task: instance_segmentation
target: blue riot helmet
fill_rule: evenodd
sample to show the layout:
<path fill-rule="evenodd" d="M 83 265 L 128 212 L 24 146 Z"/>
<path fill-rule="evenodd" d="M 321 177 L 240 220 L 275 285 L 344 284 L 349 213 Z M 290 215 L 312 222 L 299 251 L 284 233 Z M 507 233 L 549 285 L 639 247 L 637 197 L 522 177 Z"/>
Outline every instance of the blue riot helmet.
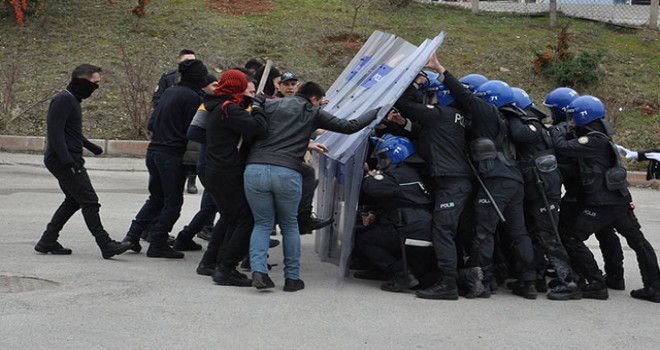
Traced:
<path fill-rule="evenodd" d="M 448 106 L 454 103 L 456 101 L 455 100 L 449 89 L 443 84 L 439 82 L 438 83 L 438 89 L 435 93 L 437 97 L 437 103 L 440 105 L 444 106 Z"/>
<path fill-rule="evenodd" d="M 471 91 L 474 92 L 481 85 L 489 81 L 486 77 L 480 74 L 469 74 L 459 79 L 460 82 L 467 88 Z"/>
<path fill-rule="evenodd" d="M 552 112 L 553 118 L 556 122 L 560 122 L 566 120 L 566 108 L 571 102 L 579 97 L 579 94 L 574 90 L 570 88 L 565 87 L 561 87 L 554 90 L 549 93 L 546 97 L 543 105 L 549 108 Z"/>
<path fill-rule="evenodd" d="M 398 136 L 394 136 L 390 134 L 385 134 L 377 145 L 375 151 L 379 158 L 386 155 L 389 159 L 391 164 L 399 164 L 415 152 L 415 148 L 410 140 L 404 137 Z"/>
<path fill-rule="evenodd" d="M 512 103 L 514 101 L 513 97 L 513 93 L 511 87 L 503 81 L 495 80 L 491 80 L 481 85 L 475 90 L 475 94 L 479 96 L 487 102 L 492 104 L 499 108 Z"/>
<path fill-rule="evenodd" d="M 570 103 L 566 109 L 567 115 L 574 121 L 576 126 L 584 126 L 594 121 L 605 117 L 605 107 L 601 100 L 593 96 L 587 95 L 576 98 Z"/>
<path fill-rule="evenodd" d="M 535 105 L 534 104 L 527 92 L 520 88 L 514 87 L 511 88 L 511 89 L 513 93 L 513 101 L 518 108 L 525 110 L 527 107 Z"/>

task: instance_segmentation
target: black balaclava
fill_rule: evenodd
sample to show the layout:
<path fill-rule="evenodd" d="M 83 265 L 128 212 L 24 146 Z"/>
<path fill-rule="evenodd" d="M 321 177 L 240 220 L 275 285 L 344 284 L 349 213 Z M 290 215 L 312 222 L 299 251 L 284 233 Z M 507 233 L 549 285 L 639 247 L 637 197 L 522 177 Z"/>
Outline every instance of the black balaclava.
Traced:
<path fill-rule="evenodd" d="M 80 101 L 89 97 L 99 86 L 97 83 L 92 82 L 87 79 L 81 78 L 73 78 L 69 84 L 66 89 L 69 92 Z"/>
<path fill-rule="evenodd" d="M 201 88 L 205 86 L 206 78 L 208 74 L 208 71 L 204 64 L 199 60 L 195 59 L 193 60 L 187 60 L 179 63 L 178 70 L 181 75 L 181 82 L 186 84 L 195 88 Z"/>

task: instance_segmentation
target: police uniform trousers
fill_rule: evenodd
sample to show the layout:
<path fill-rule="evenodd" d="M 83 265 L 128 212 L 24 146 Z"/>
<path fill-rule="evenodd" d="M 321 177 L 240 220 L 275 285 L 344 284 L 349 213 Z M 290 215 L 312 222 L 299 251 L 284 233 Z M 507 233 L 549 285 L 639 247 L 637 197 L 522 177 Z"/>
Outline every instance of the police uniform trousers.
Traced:
<path fill-rule="evenodd" d="M 458 261 L 457 254 L 457 246 L 455 242 L 461 215 L 472 194 L 473 182 L 470 177 L 450 177 L 434 177 L 435 189 L 435 197 L 432 226 L 432 242 L 437 260 L 437 264 L 443 276 L 457 278 Z"/>
<path fill-rule="evenodd" d="M 531 240 L 527 233 L 525 226 L 523 209 L 524 189 L 523 184 L 511 179 L 499 177 L 482 179 L 502 213 L 506 221 L 502 226 L 501 234 L 505 235 L 511 242 L 521 280 L 526 281 L 534 281 L 536 277 L 534 266 L 534 254 Z M 492 282 L 493 254 L 495 246 L 495 235 L 500 219 L 483 188 L 479 188 L 475 201 L 474 215 L 475 219 L 475 241 L 474 248 L 478 254 L 477 259 L 478 263 L 484 270 L 484 284 Z"/>
<path fill-rule="evenodd" d="M 605 273 L 609 276 L 619 276 L 623 277 L 624 273 L 623 260 L 623 252 L 619 237 L 611 226 L 605 226 L 594 232 L 595 236 L 598 241 L 604 263 L 604 267 Z M 562 240 L 564 242 L 566 233 L 574 226 L 578 216 L 584 206 L 578 195 L 574 194 L 569 190 L 562 198 L 560 205 L 559 220 L 559 232 Z"/>
<path fill-rule="evenodd" d="M 658 267 L 657 257 L 653 248 L 644 236 L 640 229 L 641 227 L 630 204 L 618 204 L 620 205 L 597 206 L 587 206 L 578 213 L 574 226 L 568 233 L 564 243 L 573 263 L 573 267 L 590 281 L 606 282 L 599 269 L 592 253 L 584 243 L 593 233 L 605 227 L 612 226 L 625 238 L 630 248 L 635 251 L 644 286 L 652 287 L 660 282 L 660 271 Z"/>

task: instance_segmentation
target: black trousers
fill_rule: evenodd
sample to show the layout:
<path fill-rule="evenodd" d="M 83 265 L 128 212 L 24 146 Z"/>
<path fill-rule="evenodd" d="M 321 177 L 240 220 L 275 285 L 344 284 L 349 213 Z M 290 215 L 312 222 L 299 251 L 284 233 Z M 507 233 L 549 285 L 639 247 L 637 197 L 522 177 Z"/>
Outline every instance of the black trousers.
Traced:
<path fill-rule="evenodd" d="M 471 196 L 473 185 L 471 177 L 435 177 L 435 201 L 433 214 L 432 235 L 433 246 L 437 260 L 437 265 L 443 276 L 445 276 L 457 278 L 458 261 L 457 254 L 457 247 L 455 242 L 460 218 Z"/>
<path fill-rule="evenodd" d="M 60 187 L 65 196 L 64 200 L 54 213 L 43 234 L 41 240 L 45 242 L 54 242 L 59 238 L 59 233 L 74 213 L 81 209 L 85 223 L 89 230 L 95 238 L 98 245 L 102 246 L 106 244 L 111 240 L 108 234 L 104 229 L 99 214 L 99 210 L 100 206 L 98 197 L 93 187 L 87 171 L 81 163 L 74 174 L 71 168 L 60 166 L 47 166 L 48 170 L 53 174 L 58 181 Z"/>
<path fill-rule="evenodd" d="M 594 232 L 599 244 L 604 264 L 604 269 L 606 274 L 612 276 L 619 276 L 623 277 L 624 273 L 623 261 L 624 257 L 619 237 L 611 226 L 605 226 Z M 575 224 L 579 214 L 585 206 L 578 195 L 569 191 L 561 198 L 559 217 L 559 230 L 562 240 Z"/>
<path fill-rule="evenodd" d="M 206 188 L 210 193 L 220 213 L 220 219 L 214 227 L 211 239 L 202 261 L 207 264 L 214 261 L 223 266 L 234 269 L 247 253 L 249 249 L 251 233 L 254 225 L 253 217 L 245 196 L 242 172 L 217 172 L 207 168 L 205 176 Z"/>
<path fill-rule="evenodd" d="M 546 257 L 557 273 L 559 279 L 564 282 L 577 281 L 577 277 L 574 273 L 571 267 L 571 262 L 568 254 L 556 232 L 559 219 L 559 197 L 547 198 L 549 208 L 547 208 L 542 198 L 538 195 L 538 191 L 530 192 L 535 190 L 526 186 L 525 203 L 525 220 L 528 231 L 534 246 L 537 275 L 540 277 L 544 275 L 544 271 L 546 267 L 544 256 Z M 537 195 L 528 195 L 528 193 L 534 193 Z"/>
<path fill-rule="evenodd" d="M 316 180 L 315 171 L 313 167 L 303 162 L 302 167 L 302 195 L 298 210 L 299 216 L 299 221 L 304 220 L 308 220 L 311 214 L 313 209 L 312 205 L 314 194 L 318 181 Z"/>
<path fill-rule="evenodd" d="M 565 246 L 573 262 L 573 267 L 590 281 L 605 282 L 602 273 L 599 269 L 592 253 L 584 243 L 593 233 L 609 226 L 614 227 L 626 240 L 631 249 L 635 251 L 644 286 L 660 288 L 660 271 L 654 249 L 641 232 L 641 227 L 629 203 L 620 205 L 596 206 L 587 206 L 581 210 L 577 216 L 575 224 L 567 233 Z"/>
<path fill-rule="evenodd" d="M 525 227 L 523 205 L 524 192 L 523 184 L 511 179 L 499 178 L 484 178 L 483 180 L 502 213 L 506 221 L 501 227 L 501 234 L 505 235 L 511 242 L 521 280 L 526 281 L 534 281 L 536 277 L 534 265 L 534 255 L 532 243 Z M 475 242 L 474 247 L 478 263 L 485 271 L 484 281 L 489 283 L 492 278 L 493 253 L 495 248 L 495 235 L 500 219 L 484 190 L 480 186 L 475 201 L 474 215 L 475 221 Z"/>
<path fill-rule="evenodd" d="M 149 183 L 148 187 L 150 195 L 132 222 L 127 236 L 132 239 L 138 239 L 144 230 L 155 221 L 151 235 L 150 245 L 156 247 L 163 247 L 167 245 L 168 234 L 172 229 L 180 214 L 183 203 L 183 191 L 186 178 L 185 168 L 182 162 L 182 156 L 152 150 L 148 150 L 146 156 L 146 163 L 149 174 Z"/>

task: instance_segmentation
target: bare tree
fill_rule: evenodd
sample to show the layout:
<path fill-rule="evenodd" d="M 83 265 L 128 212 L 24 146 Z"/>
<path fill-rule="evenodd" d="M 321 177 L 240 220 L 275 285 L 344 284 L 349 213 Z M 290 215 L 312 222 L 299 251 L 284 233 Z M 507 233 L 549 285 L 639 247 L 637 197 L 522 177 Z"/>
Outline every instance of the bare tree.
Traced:
<path fill-rule="evenodd" d="M 120 45 L 119 49 L 121 56 L 122 69 L 120 83 L 120 93 L 123 105 L 131 120 L 132 132 L 132 136 L 137 139 L 146 138 L 149 136 L 146 124 L 151 111 L 152 81 L 154 68 L 153 61 L 144 56 L 138 57 L 129 56 L 124 47 Z"/>

